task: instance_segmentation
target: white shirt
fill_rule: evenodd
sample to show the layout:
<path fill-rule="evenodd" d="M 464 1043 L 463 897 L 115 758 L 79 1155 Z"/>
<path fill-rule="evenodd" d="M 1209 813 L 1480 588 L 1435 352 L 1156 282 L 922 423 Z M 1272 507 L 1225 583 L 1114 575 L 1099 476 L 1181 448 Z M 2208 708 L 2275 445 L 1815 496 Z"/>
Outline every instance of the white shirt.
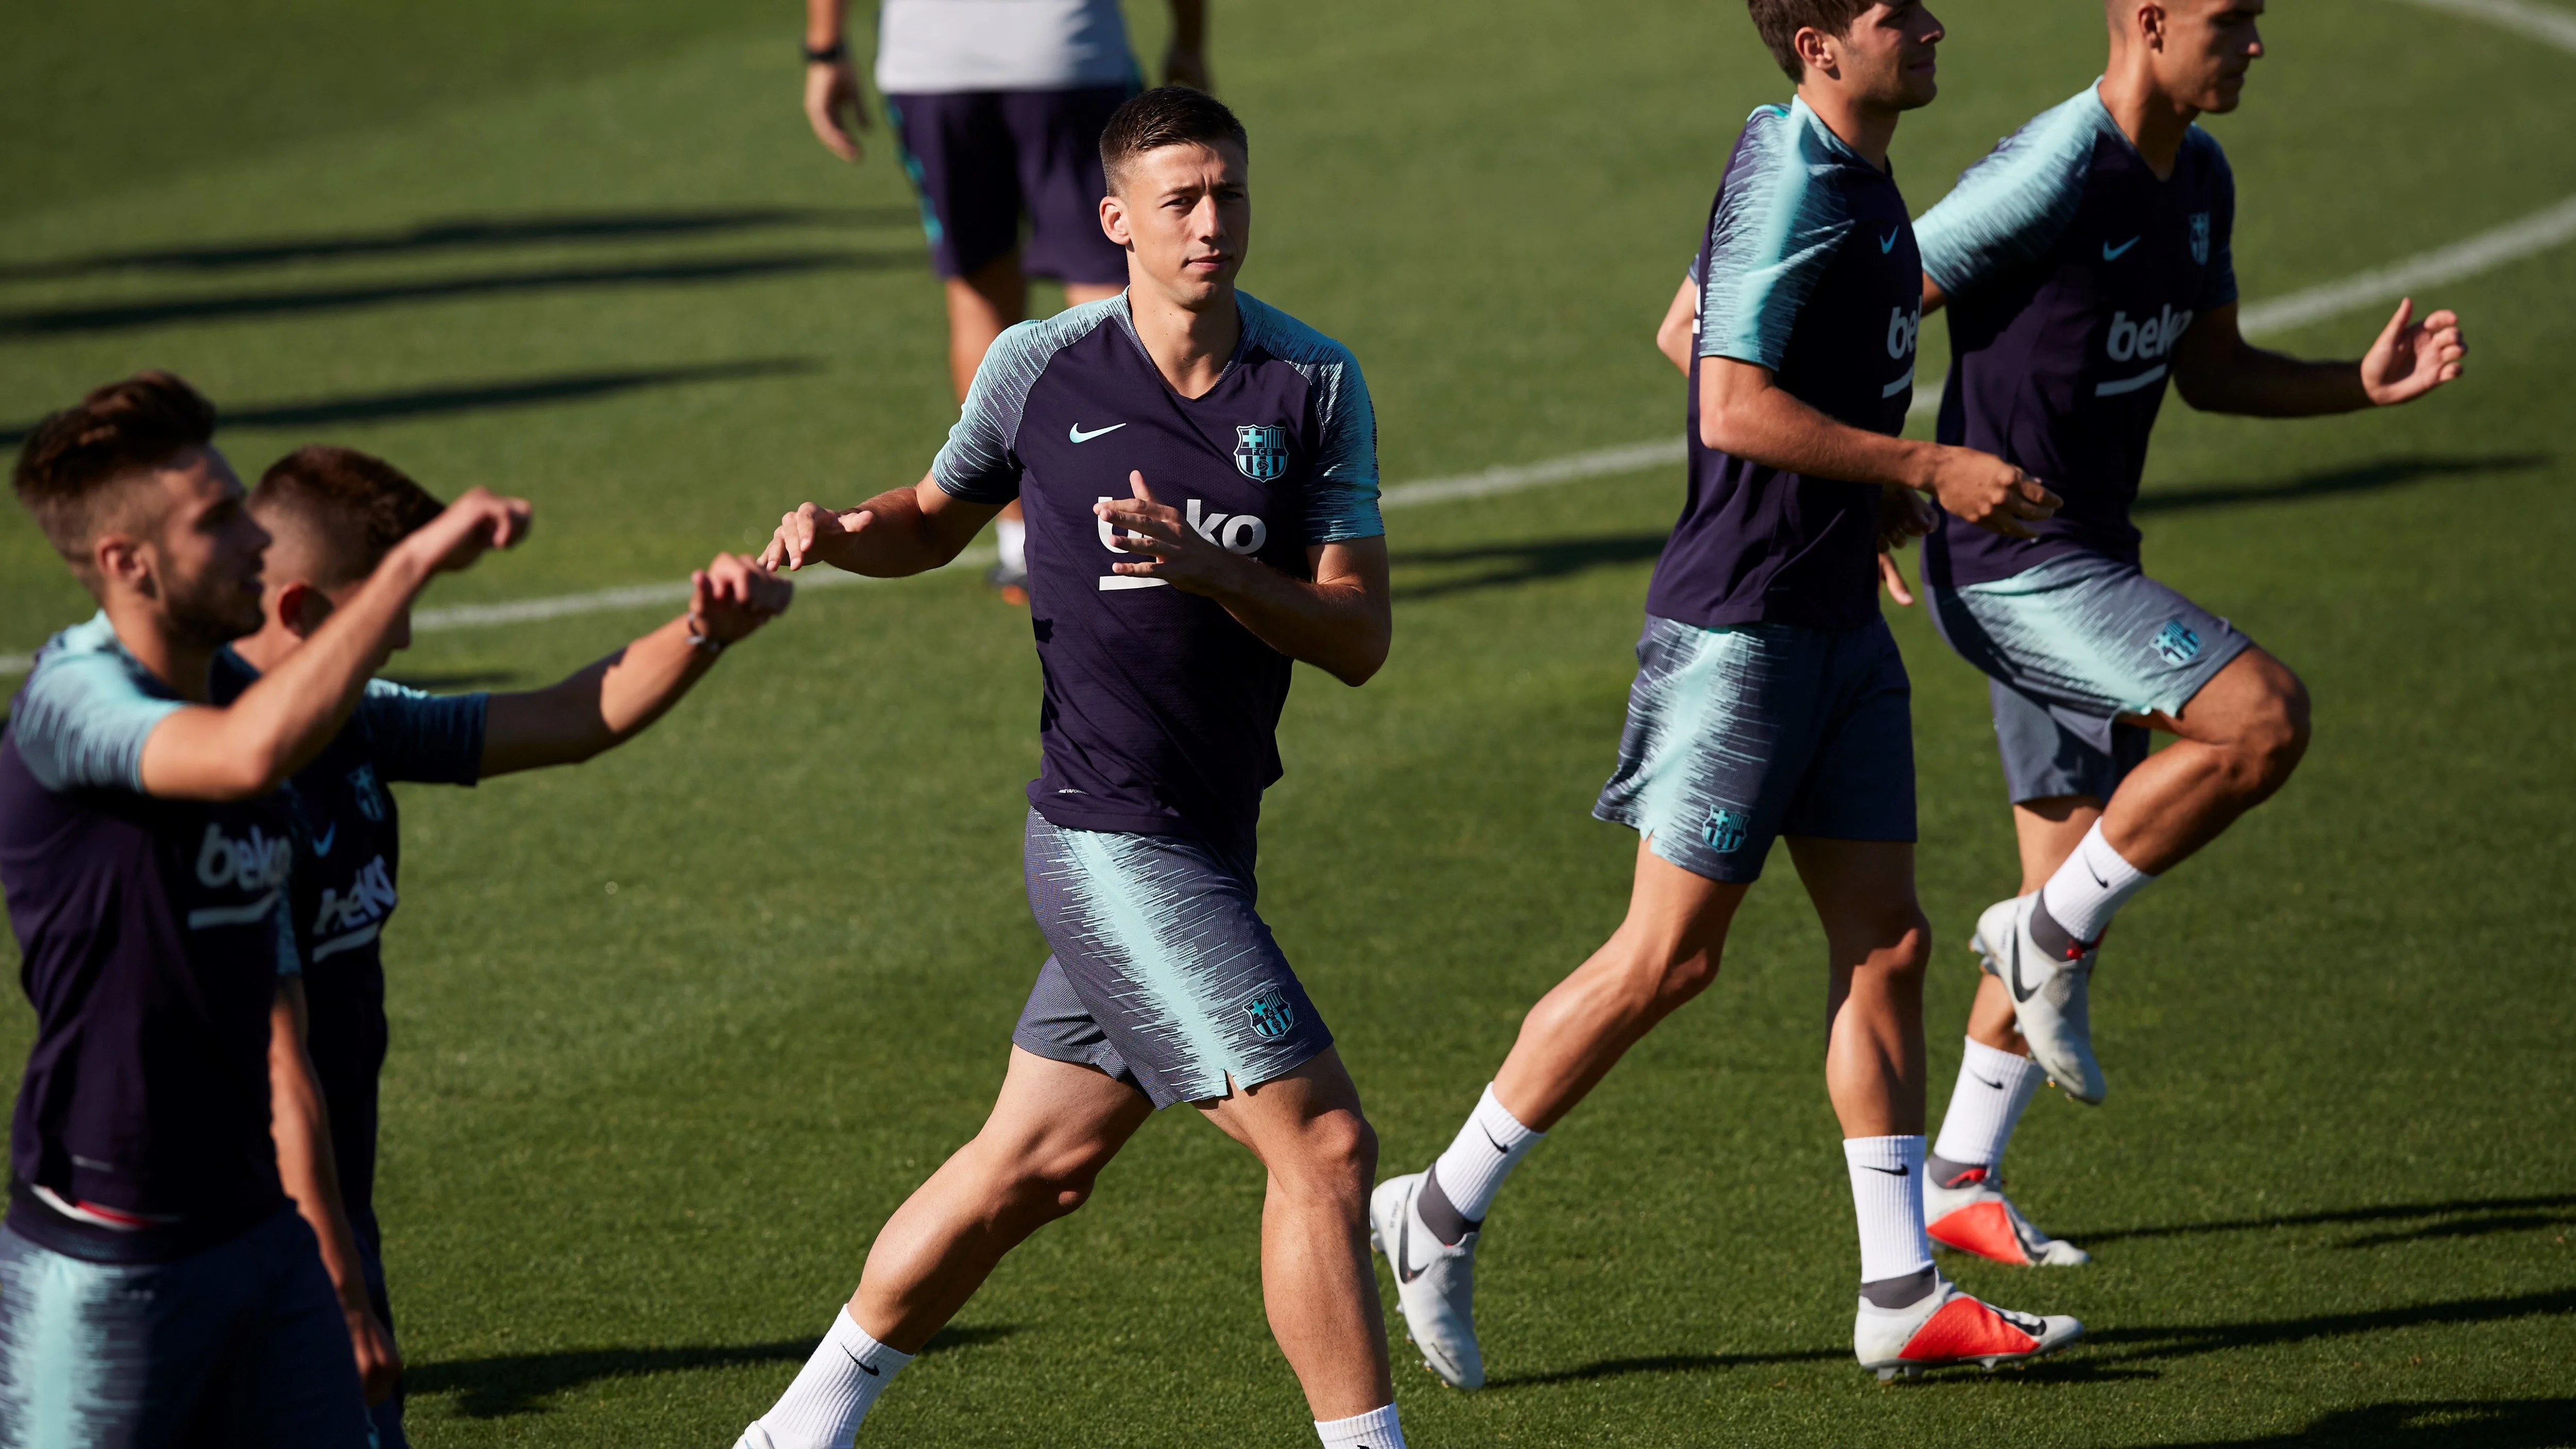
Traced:
<path fill-rule="evenodd" d="M 893 94 L 1007 90 L 1044 90 L 1126 84 L 1136 74 L 1117 0 L 880 0 L 876 80 L 880 91 Z"/>

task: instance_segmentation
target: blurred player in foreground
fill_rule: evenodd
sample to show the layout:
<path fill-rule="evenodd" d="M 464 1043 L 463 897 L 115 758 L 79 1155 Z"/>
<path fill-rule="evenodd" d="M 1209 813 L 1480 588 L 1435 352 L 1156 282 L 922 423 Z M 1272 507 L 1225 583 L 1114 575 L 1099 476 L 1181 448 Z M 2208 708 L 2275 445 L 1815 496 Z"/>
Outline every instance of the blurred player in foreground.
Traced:
<path fill-rule="evenodd" d="M 72 1445 L 255 1444 L 361 1449 L 372 1437 L 343 1317 L 309 1230 L 283 1192 L 270 1133 L 272 1010 L 298 963 L 287 913 L 299 822 L 284 783 L 341 729 L 429 579 L 525 536 L 527 505 L 475 489 L 394 548 L 296 657 L 225 705 L 214 702 L 211 674 L 220 650 L 261 627 L 261 555 L 268 542 L 212 437 L 215 409 L 177 377 L 146 372 L 44 420 L 24 445 L 13 476 L 17 495 L 102 609 L 93 620 L 57 634 L 39 654 L 0 737 L 0 876 L 38 1023 L 12 1126 L 11 1199 L 0 1241 L 0 1421 L 14 1442 Z"/>
<path fill-rule="evenodd" d="M 550 688 L 519 693 L 434 696 L 377 679 L 369 681 L 350 720 L 292 780 L 306 844 L 291 896 L 304 964 L 300 1000 L 281 1000 L 272 1058 L 283 1066 L 274 1122 L 285 1186 L 318 1238 L 365 1377 L 380 1449 L 399 1449 L 406 1441 L 378 1223 L 373 1209 L 379 1080 L 389 1041 L 380 938 L 399 900 L 399 815 L 391 784 L 408 781 L 469 785 L 495 775 L 586 760 L 643 732 L 709 672 L 724 650 L 788 607 L 793 587 L 743 558 L 721 554 L 694 576 L 685 613 Z M 308 446 L 270 466 L 247 500 L 251 516 L 271 538 L 265 557 L 261 628 L 217 657 L 212 685 L 219 704 L 286 667 L 355 596 L 388 555 L 442 512 L 442 504 L 388 462 L 351 449 Z M 407 614 L 386 642 L 390 651 L 409 645 Z"/>
<path fill-rule="evenodd" d="M 1127 102 L 1104 129 L 1102 227 L 1128 258 L 1126 294 L 1010 330 L 987 355 L 960 421 L 924 479 L 843 513 L 805 505 L 783 519 L 763 562 L 898 576 L 940 566 L 1013 496 L 1028 504 L 1035 627 L 1043 675 L 1042 773 L 1028 788 L 1025 863 L 1032 912 L 1052 948 L 1013 1035 L 1006 1077 L 988 1123 L 895 1213 L 876 1238 L 856 1292 L 787 1394 L 741 1438 L 743 1449 L 847 1447 L 871 1403 L 1016 1244 L 1084 1202 L 1097 1175 L 1155 1109 L 1185 1101 L 1252 1152 L 1268 1172 L 1261 1255 L 1268 1319 L 1329 1449 L 1401 1449 L 1364 1219 L 1376 1142 L 1323 1021 L 1256 910 L 1254 864 L 1260 797 L 1281 772 L 1274 734 L 1296 659 L 1358 686 L 1383 664 L 1392 631 L 1372 411 L 1356 361 L 1338 344 L 1235 289 L 1251 228 L 1246 134 L 1230 111 L 1199 91 L 1164 87 Z"/>
<path fill-rule="evenodd" d="M 1689 495 L 1654 573 L 1619 767 L 1594 812 L 1641 835 L 1629 915 L 1611 939 L 1531 1010 L 1507 1059 L 1451 1145 L 1427 1171 L 1388 1179 L 1372 1198 L 1372 1227 L 1397 1276 L 1399 1305 L 1432 1370 L 1459 1388 L 1485 1381 L 1472 1315 L 1473 1261 L 1487 1211 L 1506 1174 L 1658 1023 L 1713 980 L 1731 918 L 1782 836 L 1824 927 L 1829 954 L 1826 1084 L 1841 1127 L 1862 1252 L 1853 1346 L 1861 1364 L 1886 1376 L 1968 1361 L 1991 1365 L 2046 1354 L 2082 1332 L 2073 1319 L 2000 1312 L 1953 1287 L 1933 1268 L 1922 1215 L 1925 1103 L 1921 994 L 1929 930 L 1916 899 L 1909 680 L 1875 600 L 1881 542 L 1922 526 L 1920 493 L 1988 528 L 2025 532 L 2056 500 L 2018 467 L 1981 452 L 1898 439 L 1912 395 L 1920 265 L 1886 152 L 1901 115 L 1933 101 L 1940 22 L 1920 4 L 1858 0 L 1750 0 L 1754 26 L 1798 91 L 1793 105 L 1761 107 L 1747 122 L 1710 211 L 1697 274 L 1708 279 L 1688 405 Z"/>
<path fill-rule="evenodd" d="M 880 0 L 876 79 L 917 194 L 936 272 L 945 280 L 953 387 L 961 404 L 993 339 L 1027 316 L 1029 276 L 1058 279 L 1071 307 L 1115 296 L 1127 283 L 1124 257 L 1101 235 L 1096 209 L 1105 189 L 1097 146 L 1106 118 L 1140 86 L 1118 0 Z M 868 116 L 846 40 L 845 0 L 806 0 L 806 114 L 816 136 L 832 153 L 855 163 Z M 1170 0 L 1172 37 L 1163 65 L 1166 82 L 1212 90 L 1205 55 L 1205 0 Z M 990 579 L 1013 603 L 1026 603 L 1025 525 L 1016 502 L 994 524 L 1000 557 Z"/>
<path fill-rule="evenodd" d="M 2299 678 L 2227 621 L 2144 574 L 2131 509 L 2168 379 L 2200 410 L 2281 418 L 2407 403 L 2460 376 L 2465 347 L 2455 314 L 2400 305 L 2360 361 L 2304 362 L 2253 347 L 2241 337 L 2230 246 L 2236 199 L 2226 158 L 2196 116 L 2234 111 L 2260 43 L 2261 0 L 2107 0 L 2111 50 L 2101 79 L 2026 125 L 1970 170 L 1921 223 L 1924 310 L 1949 305 L 1953 358 L 1939 420 L 1942 441 L 1993 453 L 2047 479 L 2067 502 L 2030 537 L 1998 536 L 1944 518 L 1925 546 L 1925 582 L 1934 620 L 1954 650 L 1985 673 L 2024 866 L 2021 893 L 1984 911 L 1973 939 L 1986 973 L 1969 1022 L 1965 1059 L 1930 1166 L 1931 1235 L 1950 1246 L 2012 1264 L 2082 1264 L 2088 1255 L 2033 1228 L 2001 1193 L 1999 1167 L 2012 1129 L 2044 1074 L 2076 1101 L 2099 1104 L 2107 1088 L 2090 1040 L 2088 983 L 2102 939 L 2119 907 L 2281 788 L 2308 745 L 2311 706 Z M 2176 738 L 2149 756 L 2150 729 Z"/>

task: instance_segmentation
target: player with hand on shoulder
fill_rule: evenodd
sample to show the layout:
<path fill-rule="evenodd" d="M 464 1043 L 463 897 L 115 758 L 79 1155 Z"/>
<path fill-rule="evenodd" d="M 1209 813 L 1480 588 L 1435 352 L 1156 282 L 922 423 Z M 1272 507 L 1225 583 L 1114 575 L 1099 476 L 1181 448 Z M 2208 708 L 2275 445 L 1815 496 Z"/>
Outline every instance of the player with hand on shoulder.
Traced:
<path fill-rule="evenodd" d="M 2309 743 L 2310 699 L 2297 675 L 2228 622 L 2144 573 L 2131 511 L 2167 382 L 2199 410 L 2271 417 L 2314 416 L 2410 402 L 2460 376 L 2466 349 L 2456 315 L 2401 303 L 2360 361 L 2306 362 L 2254 347 L 2241 337 L 2230 245 L 2237 201 L 2226 157 L 2196 117 L 2233 111 L 2261 44 L 2262 0 L 2106 0 L 2110 53 L 2100 80 L 2028 123 L 1970 170 L 1920 222 L 1925 310 L 1949 306 L 1953 357 L 1938 426 L 1942 441 L 1991 452 L 2049 480 L 2066 505 L 2027 536 L 1998 536 L 1945 517 L 1924 550 L 1933 620 L 1955 651 L 1989 676 L 1992 711 L 2020 845 L 2022 890 L 1983 912 L 1973 941 L 1986 973 L 1969 1022 L 1966 1056 L 1931 1163 L 1932 1234 L 1950 1246 L 2009 1263 L 2082 1264 L 2088 1255 L 2033 1228 L 2000 1190 L 2000 1157 L 2043 1075 L 2078 1102 L 2100 1103 L 2107 1089 L 2091 1043 L 2088 982 L 2114 912 L 2283 786 Z M 2149 756 L 2151 729 L 2175 740 Z"/>
<path fill-rule="evenodd" d="M 1609 940 L 1530 1011 L 1507 1058 L 1451 1145 L 1428 1169 L 1383 1182 L 1371 1202 L 1376 1241 L 1395 1269 L 1400 1309 L 1435 1374 L 1464 1389 L 1485 1381 L 1472 1315 L 1474 1254 L 1502 1180 L 1650 1030 L 1713 980 L 1732 917 L 1781 837 L 1823 924 L 1828 950 L 1827 1088 L 1839 1122 L 1862 1248 L 1853 1345 L 1860 1364 L 1885 1376 L 1967 1361 L 1990 1365 L 2048 1353 L 2082 1332 L 2074 1319 L 2001 1312 L 1960 1291 L 1933 1268 L 1922 1215 L 1925 1106 L 1921 995 L 1929 932 L 1914 887 L 1914 786 L 1907 673 L 1875 600 L 1881 540 L 1919 525 L 1908 491 L 1991 529 L 2020 534 L 2052 512 L 2057 499 L 2021 469 L 1988 453 L 1898 438 L 1911 400 L 1920 274 L 1908 212 L 1886 157 L 1901 115 L 1933 101 L 1940 21 L 1913 0 L 1749 0 L 1755 28 L 1797 90 L 1791 106 L 1763 106 L 1747 122 L 1708 215 L 1697 274 L 1707 279 L 1687 409 L 1688 497 L 1652 578 L 1619 766 L 1594 810 L 1640 835 L 1628 916 Z"/>
<path fill-rule="evenodd" d="M 297 656 L 225 703 L 214 698 L 218 653 L 260 627 L 263 532 L 213 436 L 214 407 L 179 378 L 154 371 L 100 389 L 37 426 L 16 461 L 14 490 L 101 609 L 41 650 L 0 734 L 0 874 L 37 1030 L 11 1124 L 11 1198 L 0 1236 L 0 1426 L 48 1425 L 63 1444 L 245 1443 L 364 1449 L 372 1438 L 347 1328 L 310 1232 L 284 1193 L 270 1133 L 272 1008 L 300 966 L 288 913 L 299 823 L 286 785 L 345 725 L 420 590 L 434 577 L 526 536 L 528 505 L 474 489 L 390 551 Z"/>
<path fill-rule="evenodd" d="M 395 782 L 471 785 L 484 777 L 589 759 L 642 733 L 713 669 L 723 650 L 787 608 L 793 586 L 747 559 L 722 553 L 694 576 L 685 613 L 551 687 L 526 692 L 437 696 L 371 679 L 352 717 L 292 781 L 307 844 L 292 899 L 305 965 L 299 988 L 280 1001 L 272 1023 L 276 1136 L 285 1186 L 319 1239 L 368 1391 L 379 1449 L 402 1449 L 403 1404 L 374 1203 L 379 1080 L 389 1041 L 381 936 L 399 900 L 400 845 Z M 247 499 L 250 514 L 269 536 L 259 629 L 218 656 L 213 677 L 219 700 L 289 666 L 357 595 L 384 558 L 440 515 L 443 505 L 392 464 L 353 449 L 311 446 L 269 467 Z M 383 641 L 386 656 L 410 643 L 407 615 Z"/>

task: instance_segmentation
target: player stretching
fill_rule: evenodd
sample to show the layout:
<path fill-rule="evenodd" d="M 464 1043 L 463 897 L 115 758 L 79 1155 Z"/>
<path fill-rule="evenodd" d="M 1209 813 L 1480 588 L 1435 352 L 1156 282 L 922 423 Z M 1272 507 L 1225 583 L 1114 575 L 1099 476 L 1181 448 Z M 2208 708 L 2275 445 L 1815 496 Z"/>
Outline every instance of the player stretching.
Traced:
<path fill-rule="evenodd" d="M 1127 293 L 1006 332 L 986 356 L 960 420 L 923 481 L 839 514 L 807 504 L 783 520 L 763 562 L 902 576 L 944 564 L 1013 496 L 1026 502 L 1035 627 L 1043 672 L 1042 773 L 1028 788 L 1025 859 L 1032 912 L 1052 949 L 1013 1035 L 1006 1077 L 988 1123 L 897 1211 L 877 1236 L 856 1292 L 791 1388 L 739 1441 L 745 1449 L 847 1447 L 874 1399 L 1018 1242 L 1082 1204 L 1099 1172 L 1155 1109 L 1187 1100 L 1264 1163 L 1263 1279 L 1270 1326 L 1301 1383 L 1325 1446 L 1401 1446 L 1364 1226 L 1376 1142 L 1325 1026 L 1255 909 L 1255 829 L 1262 792 L 1280 771 L 1274 731 L 1297 659 L 1357 686 L 1383 664 L 1391 629 L 1370 401 L 1356 364 L 1344 348 L 1235 289 L 1250 232 L 1246 136 L 1230 110 L 1200 92 L 1167 86 L 1124 104 L 1104 129 L 1102 227 L 1127 256 Z"/>
<path fill-rule="evenodd" d="M 1932 1267 L 1921 1211 L 1925 1069 L 1919 1002 L 1928 929 L 1915 898 L 1913 786 L 1907 675 L 1875 601 L 1882 518 L 1906 519 L 1920 489 L 1963 516 L 2005 530 L 2047 514 L 2055 500 L 2017 468 L 1981 453 L 1897 439 L 1910 401 L 1920 275 L 1906 209 L 1885 160 L 1900 115 L 1933 100 L 1939 22 L 1919 4 L 1844 0 L 1751 0 L 1753 24 L 1798 91 L 1793 105 L 1756 110 L 1737 144 L 1708 217 L 1698 271 L 1708 282 L 1689 404 L 1688 501 L 1654 573 L 1619 766 L 1595 810 L 1640 832 L 1631 905 L 1618 932 L 1530 1012 L 1508 1057 L 1450 1148 L 1427 1171 L 1389 1179 L 1372 1196 L 1372 1227 L 1397 1276 L 1400 1309 L 1435 1373 L 1464 1389 L 1485 1380 L 1471 1317 L 1473 1251 L 1501 1180 L 1646 1032 L 1712 980 L 1730 919 L 1781 836 L 1821 918 L 1829 950 L 1827 1085 L 1841 1124 L 1862 1249 L 1854 1351 L 1883 1376 L 1968 1360 L 1992 1363 L 2047 1353 L 2081 1333 L 2074 1320 L 2000 1313 L 1949 1285 Z"/>
<path fill-rule="evenodd" d="M 1938 428 L 1941 440 L 1992 452 L 2050 480 L 2067 504 L 2031 538 L 1998 537 L 1945 520 L 1926 546 L 1925 578 L 1935 621 L 1953 649 L 1990 676 L 1991 708 L 2020 843 L 2022 893 L 1983 912 L 1973 941 L 1987 971 L 1970 1018 L 1965 1060 L 1931 1161 L 1930 1232 L 1948 1245 L 2009 1263 L 2081 1264 L 2087 1255 L 2032 1228 L 2001 1193 L 1997 1168 L 2012 1128 L 2044 1073 L 2078 1102 L 2100 1103 L 2106 1087 L 2091 1044 L 2086 988 L 2103 935 L 2119 905 L 2211 841 L 2285 782 L 2309 740 L 2309 700 L 2296 675 L 2227 622 L 2143 574 L 2131 508 L 2168 376 L 2196 409 L 2267 416 L 2309 416 L 2407 402 L 2458 376 L 2465 348 L 2451 312 L 2415 320 L 2406 301 L 2360 362 L 2306 363 L 2250 347 L 2240 336 L 2229 245 L 2236 198 L 2219 143 L 2192 123 L 2199 113 L 2233 111 L 2259 42 L 2260 0 L 2109 0 L 2110 55 L 2099 83 L 2037 117 L 1970 170 L 1921 223 L 1925 310 L 1950 304 L 1953 359 Z M 2149 757 L 2150 728 L 2177 738 Z"/>
<path fill-rule="evenodd" d="M 317 1236 L 368 1380 L 379 1449 L 406 1444 L 378 1222 L 373 1211 L 379 1079 L 389 1039 L 380 938 L 397 903 L 400 861 L 396 781 L 474 784 L 479 778 L 588 759 L 642 732 L 713 668 L 722 650 L 786 608 L 793 587 L 740 558 L 721 554 L 695 576 L 685 614 L 550 688 L 522 693 L 441 697 L 371 680 L 351 719 L 292 781 L 310 852 L 297 863 L 294 918 L 303 948 L 304 1025 L 282 1010 L 275 1059 L 294 1064 L 304 1043 L 319 1092 L 282 1092 L 274 1126 L 287 1188 Z M 217 658 L 213 686 L 218 703 L 287 666 L 358 593 L 385 556 L 442 512 L 437 500 L 389 463 L 346 448 L 306 447 L 270 466 L 248 499 L 250 514 L 272 538 L 265 557 L 261 628 Z M 387 645 L 405 647 L 409 630 L 398 626 Z"/>
<path fill-rule="evenodd" d="M 14 489 L 102 610 L 47 643 L 16 699 L 0 747 L 0 875 L 38 1028 L 12 1122 L 11 1200 L 0 1238 L 0 1421 L 12 1443 L 367 1446 L 372 1438 L 343 1318 L 309 1232 L 283 1193 L 270 1134 L 271 1006 L 296 958 L 285 912 L 298 822 L 282 784 L 338 731 L 426 581 L 524 535 L 526 505 L 474 490 L 393 551 L 298 655 L 224 707 L 210 703 L 210 669 L 222 646 L 259 628 L 262 533 L 224 457 L 210 446 L 214 409 L 178 378 L 150 372 L 98 391 L 37 427 L 16 463 Z"/>

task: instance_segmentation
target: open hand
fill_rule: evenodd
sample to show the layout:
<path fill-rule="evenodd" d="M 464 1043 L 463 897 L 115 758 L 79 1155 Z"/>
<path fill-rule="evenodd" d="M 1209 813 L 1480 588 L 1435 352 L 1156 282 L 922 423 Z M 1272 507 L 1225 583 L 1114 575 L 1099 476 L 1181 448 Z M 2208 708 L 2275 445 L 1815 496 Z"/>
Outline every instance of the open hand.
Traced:
<path fill-rule="evenodd" d="M 532 523 L 532 507 L 525 499 L 500 497 L 479 486 L 468 490 L 434 519 L 406 538 L 401 546 L 415 550 L 431 572 L 459 571 L 471 566 L 488 548 L 512 548 L 525 539 Z"/>
<path fill-rule="evenodd" d="M 745 637 L 786 610 L 793 598 L 794 585 L 746 557 L 720 552 L 707 567 L 692 574 L 689 619 L 692 633 L 728 644 Z"/>
<path fill-rule="evenodd" d="M 2458 316 L 2449 310 L 2436 311 L 2419 322 L 2411 321 L 2414 305 L 2412 297 L 2403 300 L 2361 363 L 2361 377 L 2364 389 L 2373 405 L 2387 406 L 2408 402 L 2461 376 L 2466 347 Z"/>
<path fill-rule="evenodd" d="M 1228 592 L 1250 562 L 1193 529 L 1182 513 L 1156 500 L 1139 470 L 1130 472 L 1131 500 L 1106 499 L 1094 505 L 1094 514 L 1116 532 L 1113 548 L 1149 556 L 1142 561 L 1113 563 L 1113 573 L 1159 580 L 1196 594 L 1213 595 Z"/>
<path fill-rule="evenodd" d="M 872 126 L 855 69 L 847 58 L 806 65 L 804 108 L 810 127 L 823 145 L 843 160 L 856 163 L 863 155 L 858 135 Z"/>
<path fill-rule="evenodd" d="M 2036 536 L 2027 524 L 2051 518 L 2063 501 L 2017 466 L 1989 454 L 1962 447 L 1943 446 L 1937 449 L 1929 490 L 1944 509 L 1968 523 L 2005 536 L 2023 538 Z"/>
<path fill-rule="evenodd" d="M 796 570 L 822 559 L 824 552 L 844 540 L 855 537 L 873 522 L 875 515 L 863 509 L 842 514 L 808 502 L 783 516 L 771 540 L 756 560 L 762 568 Z"/>

